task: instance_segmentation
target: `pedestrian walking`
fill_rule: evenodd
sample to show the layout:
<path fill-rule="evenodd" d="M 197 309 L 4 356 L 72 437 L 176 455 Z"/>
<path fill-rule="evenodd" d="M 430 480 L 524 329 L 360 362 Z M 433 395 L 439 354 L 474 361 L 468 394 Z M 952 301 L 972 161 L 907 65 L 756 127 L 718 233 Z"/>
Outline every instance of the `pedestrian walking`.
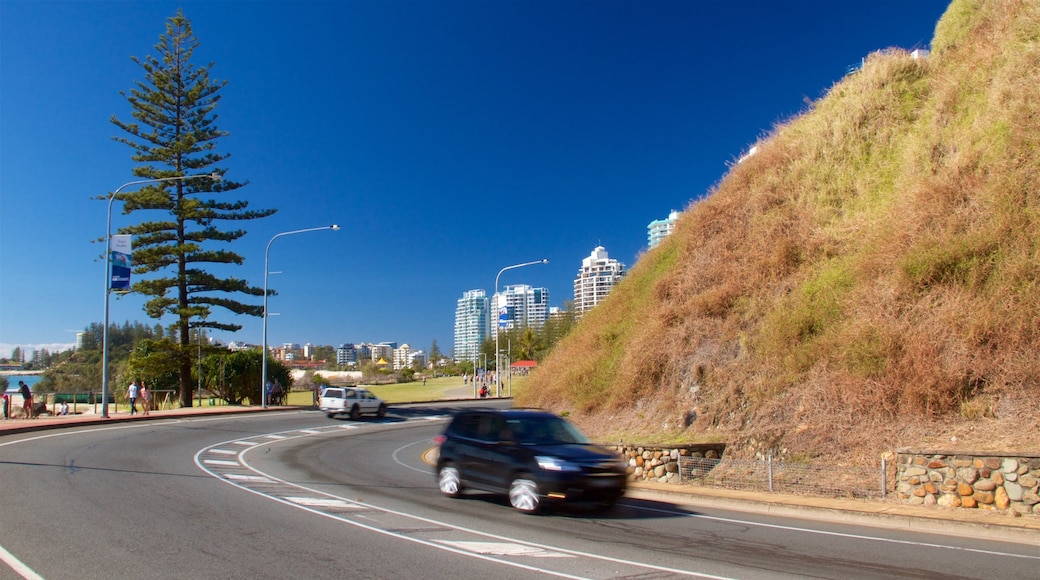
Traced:
<path fill-rule="evenodd" d="M 19 390 L 23 400 L 23 413 L 25 418 L 28 419 L 32 417 L 33 397 L 31 390 L 23 381 L 19 381 Z"/>
<path fill-rule="evenodd" d="M 284 389 L 277 377 L 274 381 L 271 392 L 271 397 L 270 404 L 277 405 L 282 405 L 283 401 L 284 393 Z"/>
<path fill-rule="evenodd" d="M 146 384 L 142 381 L 140 388 L 140 397 L 142 401 L 142 415 L 149 415 L 150 413 L 152 395 L 150 390 L 147 388 Z"/>
<path fill-rule="evenodd" d="M 10 397 L 5 391 L 2 395 L 3 417 L 4 420 L 8 420 L 10 417 Z"/>
<path fill-rule="evenodd" d="M 129 401 L 130 407 L 130 415 L 133 416 L 136 412 L 136 401 L 140 393 L 140 389 L 136 381 L 137 380 L 133 380 L 129 386 L 127 392 L 127 396 Z"/>

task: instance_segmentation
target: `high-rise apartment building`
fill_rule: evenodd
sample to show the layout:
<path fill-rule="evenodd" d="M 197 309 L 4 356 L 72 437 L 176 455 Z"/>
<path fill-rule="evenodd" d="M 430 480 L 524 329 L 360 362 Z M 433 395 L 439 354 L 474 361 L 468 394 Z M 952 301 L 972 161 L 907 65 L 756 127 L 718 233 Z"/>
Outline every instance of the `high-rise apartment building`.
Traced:
<path fill-rule="evenodd" d="M 338 365 L 348 365 L 355 366 L 358 362 L 358 350 L 353 343 L 347 343 L 339 346 L 336 351 L 336 359 Z"/>
<path fill-rule="evenodd" d="M 597 246 L 587 258 L 583 259 L 581 267 L 574 282 L 574 305 L 575 313 L 579 317 L 602 301 L 625 274 L 625 266 L 617 260 L 609 258 L 608 253 L 603 246 Z"/>
<path fill-rule="evenodd" d="M 667 219 L 655 220 L 648 225 L 648 230 L 649 248 L 652 249 L 658 245 L 662 240 L 672 233 L 679 215 L 678 211 L 672 210 Z"/>
<path fill-rule="evenodd" d="M 475 360 L 479 354 L 481 345 L 490 335 L 489 303 L 485 290 L 468 290 L 457 302 L 454 331 L 454 357 L 456 362 Z"/>
<path fill-rule="evenodd" d="M 523 284 L 507 286 L 493 297 L 496 315 L 496 323 L 492 331 L 492 338 L 497 338 L 499 332 L 524 327 L 541 328 L 548 318 L 550 309 L 549 302 L 549 291 L 545 288 L 535 288 Z"/>

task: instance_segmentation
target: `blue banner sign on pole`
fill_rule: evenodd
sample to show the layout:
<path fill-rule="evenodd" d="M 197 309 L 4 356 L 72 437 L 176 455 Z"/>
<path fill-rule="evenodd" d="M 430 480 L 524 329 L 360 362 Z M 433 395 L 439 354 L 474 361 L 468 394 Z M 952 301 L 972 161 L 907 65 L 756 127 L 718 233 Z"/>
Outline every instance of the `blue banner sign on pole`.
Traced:
<path fill-rule="evenodd" d="M 508 306 L 501 306 L 498 310 L 498 326 L 500 329 L 507 328 L 509 323 L 508 310 Z"/>
<path fill-rule="evenodd" d="M 111 244 L 110 248 L 111 256 L 111 289 L 115 291 L 129 291 L 132 264 L 131 259 L 131 235 L 113 235 L 111 238 Z"/>

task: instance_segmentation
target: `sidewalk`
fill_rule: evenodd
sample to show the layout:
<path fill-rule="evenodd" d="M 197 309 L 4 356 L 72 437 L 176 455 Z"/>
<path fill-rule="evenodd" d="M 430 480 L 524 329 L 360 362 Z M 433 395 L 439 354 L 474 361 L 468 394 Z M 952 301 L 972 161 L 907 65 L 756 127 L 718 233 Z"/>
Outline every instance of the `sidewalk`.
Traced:
<path fill-rule="evenodd" d="M 258 412 L 269 412 L 281 410 L 295 410 L 299 407 L 269 407 L 265 409 L 258 407 L 227 405 L 156 410 L 152 410 L 148 416 L 139 411 L 133 415 L 129 415 L 128 408 L 124 404 L 117 412 L 114 405 L 109 406 L 109 418 L 103 418 L 100 414 L 100 405 L 97 405 L 97 413 L 94 412 L 94 405 L 81 405 L 79 407 L 79 413 L 62 416 L 43 415 L 34 419 L 23 418 L 0 420 L 0 436 L 12 434 L 53 429 L 76 427 L 103 423 L 110 424 L 159 419 L 169 419 L 205 415 L 219 415 Z"/>
<path fill-rule="evenodd" d="M 782 516 L 809 518 L 819 521 L 851 523 L 897 529 L 1017 542 L 1040 546 L 1040 518 L 1030 516 L 1014 517 L 1002 512 L 972 509 L 959 509 L 851 499 L 825 498 L 753 491 L 719 489 L 693 485 L 646 482 L 632 482 L 627 495 L 633 498 L 666 501 L 685 506 L 723 508 Z M 110 417 L 106 419 L 92 412 L 63 416 L 42 416 L 36 419 L 18 419 L 0 420 L 0 436 L 54 429 L 190 417 L 297 410 L 301 407 L 276 407 L 214 406 L 152 411 L 148 416 L 138 413 L 132 416 L 124 409 L 115 414 L 110 407 Z"/>

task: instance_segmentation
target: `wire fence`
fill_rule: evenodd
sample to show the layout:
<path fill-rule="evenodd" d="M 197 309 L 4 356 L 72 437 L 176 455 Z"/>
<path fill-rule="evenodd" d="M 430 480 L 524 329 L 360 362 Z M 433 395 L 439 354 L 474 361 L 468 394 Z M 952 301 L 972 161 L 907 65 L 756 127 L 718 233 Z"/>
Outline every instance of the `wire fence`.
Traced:
<path fill-rule="evenodd" d="M 880 467 L 820 465 L 777 461 L 770 456 L 760 460 L 692 457 L 680 457 L 678 463 L 679 482 L 714 487 L 819 496 L 867 499 L 885 499 L 889 480 L 888 467 L 883 458 Z"/>

